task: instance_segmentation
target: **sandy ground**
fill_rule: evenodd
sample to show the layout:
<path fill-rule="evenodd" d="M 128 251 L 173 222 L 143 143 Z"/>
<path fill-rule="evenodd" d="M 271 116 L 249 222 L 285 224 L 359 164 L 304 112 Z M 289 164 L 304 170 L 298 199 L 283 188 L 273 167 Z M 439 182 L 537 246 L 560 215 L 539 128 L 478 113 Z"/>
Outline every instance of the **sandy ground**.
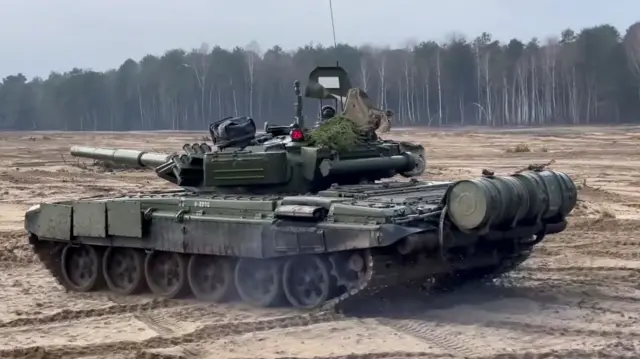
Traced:
<path fill-rule="evenodd" d="M 640 357 L 640 128 L 594 128 L 496 131 L 464 130 L 433 132 L 420 129 L 395 131 L 389 136 L 423 143 L 429 152 L 427 178 L 441 180 L 477 177 L 484 167 L 505 174 L 528 165 L 556 159 L 551 168 L 569 173 L 580 186 L 579 202 L 566 232 L 547 238 L 520 269 L 491 285 L 469 287 L 453 293 L 425 297 L 405 296 L 384 302 L 389 310 L 377 316 L 311 322 L 292 309 L 257 310 L 240 304 L 210 305 L 188 301 L 154 301 L 145 296 L 125 298 L 107 294 L 68 294 L 49 277 L 29 251 L 22 223 L 23 213 L 32 203 L 104 193 L 112 194 L 170 188 L 148 171 L 112 172 L 81 163 L 67 154 L 70 144 L 172 151 L 180 149 L 182 143 L 201 141 L 201 133 L 103 134 L 53 133 L 0 133 L 0 357 L 7 358 L 273 358 L 398 358 L 402 357 L 561 358 L 604 357 L 617 358 Z M 526 144 L 531 152 L 513 152 L 519 143 Z"/>

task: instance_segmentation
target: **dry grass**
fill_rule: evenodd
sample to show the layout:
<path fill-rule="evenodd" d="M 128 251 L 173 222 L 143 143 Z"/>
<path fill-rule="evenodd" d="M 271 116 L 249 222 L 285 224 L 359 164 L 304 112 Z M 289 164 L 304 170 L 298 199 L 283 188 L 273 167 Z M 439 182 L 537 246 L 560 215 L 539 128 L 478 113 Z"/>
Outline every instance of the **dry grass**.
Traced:
<path fill-rule="evenodd" d="M 513 147 L 507 148 L 506 152 L 509 153 L 522 153 L 531 152 L 531 150 L 528 144 L 524 143 L 520 143 Z"/>

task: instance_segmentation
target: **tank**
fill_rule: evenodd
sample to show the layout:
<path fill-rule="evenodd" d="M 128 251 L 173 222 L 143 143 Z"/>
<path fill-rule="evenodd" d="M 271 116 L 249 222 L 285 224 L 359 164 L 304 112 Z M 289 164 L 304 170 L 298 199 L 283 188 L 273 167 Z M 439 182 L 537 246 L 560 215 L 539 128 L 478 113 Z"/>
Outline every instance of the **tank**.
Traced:
<path fill-rule="evenodd" d="M 94 197 L 35 205 L 25 213 L 25 225 L 33 250 L 58 282 L 70 291 L 82 292 L 104 290 L 125 296 L 146 292 L 165 298 L 192 296 L 203 301 L 241 300 L 255 306 L 288 305 L 308 310 L 340 309 L 383 288 L 411 284 L 445 288 L 502 275 L 520 265 L 546 236 L 562 232 L 578 198 L 575 184 L 565 173 L 541 169 L 505 176 L 484 176 L 471 180 L 436 182 L 419 179 L 426 167 L 425 152 L 421 145 L 385 140 L 373 135 L 341 152 L 313 142 L 315 128 L 305 126 L 299 82 L 295 82 L 295 115 L 291 126 L 265 125 L 264 133 L 257 134 L 255 123 L 250 117 L 225 118 L 210 125 L 211 143 L 184 144 L 182 153 L 161 153 L 123 149 L 71 147 L 72 156 L 113 162 L 135 167 L 151 167 L 160 179 L 173 183 L 177 189 L 164 192 L 132 194 L 120 197 Z M 345 114 L 350 83 L 347 74 L 341 67 L 321 67 L 312 71 L 304 93 L 309 98 L 335 102 Z"/>

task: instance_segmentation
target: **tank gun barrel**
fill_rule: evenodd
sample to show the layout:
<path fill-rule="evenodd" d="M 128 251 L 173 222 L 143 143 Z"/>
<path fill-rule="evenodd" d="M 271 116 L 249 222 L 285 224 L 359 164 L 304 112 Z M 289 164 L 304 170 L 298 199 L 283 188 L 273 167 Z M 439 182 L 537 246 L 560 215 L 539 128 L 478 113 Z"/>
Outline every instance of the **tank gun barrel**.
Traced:
<path fill-rule="evenodd" d="M 71 155 L 75 157 L 88 158 L 96 160 L 107 161 L 133 167 L 149 167 L 154 168 L 162 165 L 170 160 L 173 155 L 164 153 L 142 151 L 126 149 L 114 149 L 79 146 L 73 146 L 70 151 Z"/>

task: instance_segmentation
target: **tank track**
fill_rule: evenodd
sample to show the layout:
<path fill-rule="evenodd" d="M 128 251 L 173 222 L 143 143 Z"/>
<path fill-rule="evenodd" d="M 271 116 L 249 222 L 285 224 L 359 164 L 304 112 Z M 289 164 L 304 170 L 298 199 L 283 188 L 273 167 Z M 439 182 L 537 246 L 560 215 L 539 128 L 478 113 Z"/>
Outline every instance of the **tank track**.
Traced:
<path fill-rule="evenodd" d="M 30 233 L 29 238 L 29 243 L 32 247 L 32 251 L 45 268 L 55 280 L 57 284 L 65 288 L 66 288 L 63 283 L 61 268 L 61 253 L 65 245 L 64 243 L 41 241 L 34 235 Z"/>
<path fill-rule="evenodd" d="M 427 294 L 436 293 L 443 290 L 452 290 L 475 282 L 490 281 L 512 271 L 529 258 L 533 248 L 529 247 L 509 256 L 504 257 L 494 266 L 479 268 L 481 275 L 465 276 L 463 271 L 454 272 L 451 276 L 442 277 L 432 275 L 422 276 L 414 272 L 412 268 L 398 266 L 391 270 L 387 265 L 392 256 L 368 253 L 366 262 L 367 266 L 365 276 L 356 287 L 335 298 L 329 300 L 321 307 L 316 310 L 320 312 L 331 311 L 343 314 L 351 309 L 360 301 L 369 297 L 373 297 L 382 290 L 403 286 L 415 289 Z"/>
<path fill-rule="evenodd" d="M 451 276 L 441 277 L 437 276 L 420 274 L 420 267 L 410 266 L 405 266 L 397 262 L 397 256 L 381 253 L 376 253 L 372 250 L 363 251 L 365 262 L 364 276 L 354 286 L 340 295 L 328 300 L 321 306 L 309 312 L 320 314 L 330 312 L 345 314 L 362 300 L 374 296 L 383 290 L 401 286 L 409 287 L 426 293 L 437 292 L 444 289 L 449 290 L 474 282 L 494 279 L 515 269 L 528 258 L 531 253 L 531 248 L 527 248 L 509 257 L 505 257 L 495 266 L 479 268 L 481 275 L 467 276 L 461 271 Z M 41 241 L 33 235 L 28 239 L 38 259 L 59 285 L 65 288 L 61 270 L 61 252 L 66 245 L 62 243 Z M 424 267 L 429 267 L 427 262 Z M 431 284 L 425 286 L 426 282 Z"/>

